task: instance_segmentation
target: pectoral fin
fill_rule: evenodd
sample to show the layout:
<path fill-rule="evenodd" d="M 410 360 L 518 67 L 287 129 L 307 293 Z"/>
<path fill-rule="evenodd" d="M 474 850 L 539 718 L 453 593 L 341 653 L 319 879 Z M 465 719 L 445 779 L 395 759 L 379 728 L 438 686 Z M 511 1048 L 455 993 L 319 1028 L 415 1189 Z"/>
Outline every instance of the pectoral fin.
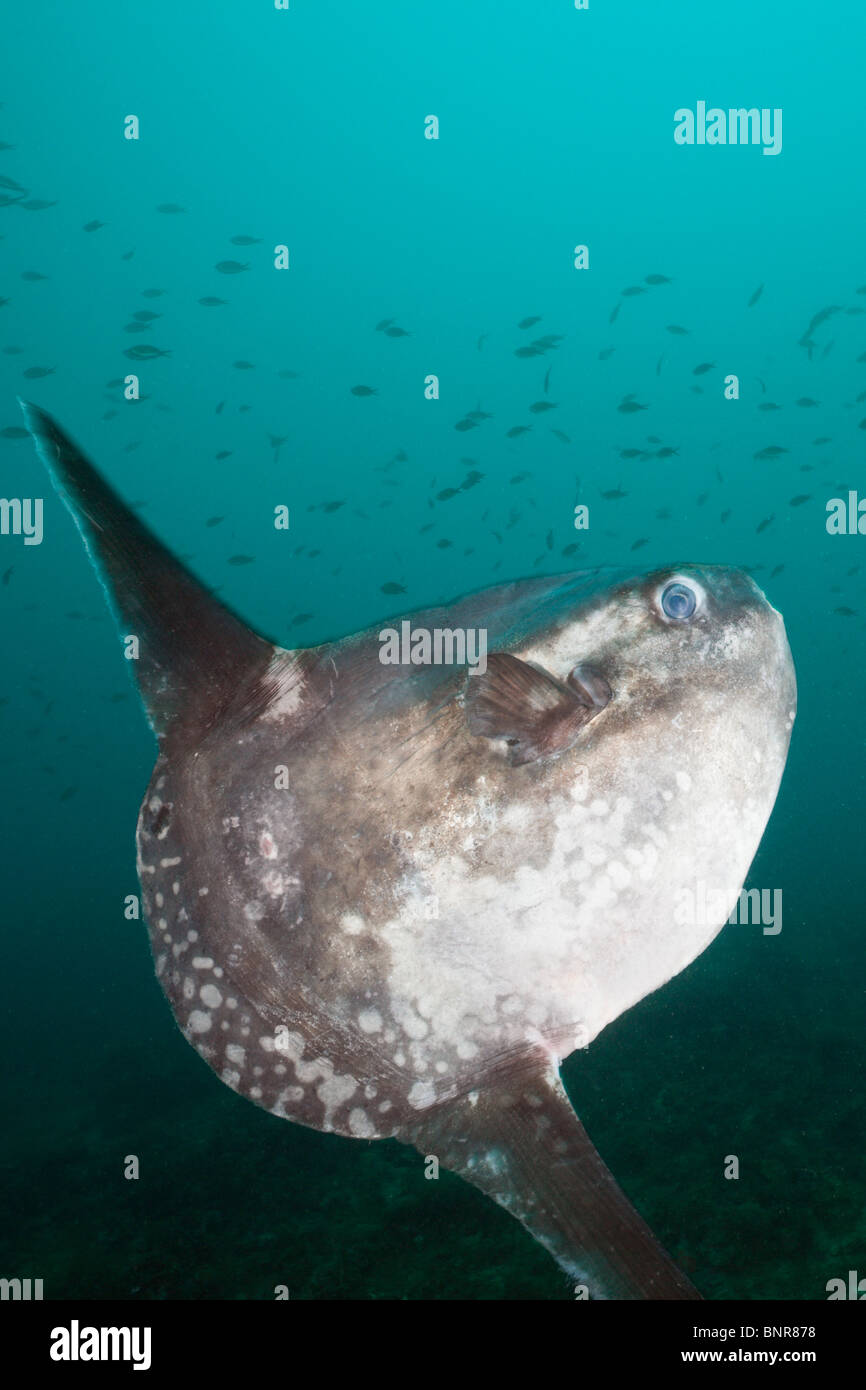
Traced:
<path fill-rule="evenodd" d="M 582 728 L 610 699 L 610 687 L 601 675 L 588 667 L 576 667 L 565 684 L 549 673 L 508 653 L 495 653 L 488 656 L 486 672 L 470 676 L 465 700 L 470 733 L 492 739 L 505 739 L 511 747 L 512 765 L 526 764 L 544 755 L 562 751 L 573 743 Z"/>

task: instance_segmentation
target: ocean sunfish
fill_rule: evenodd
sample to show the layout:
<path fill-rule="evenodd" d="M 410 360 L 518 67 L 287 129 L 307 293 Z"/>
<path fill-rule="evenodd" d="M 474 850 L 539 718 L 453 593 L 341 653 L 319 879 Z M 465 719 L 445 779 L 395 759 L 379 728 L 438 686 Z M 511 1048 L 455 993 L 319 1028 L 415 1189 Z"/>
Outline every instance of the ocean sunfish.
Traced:
<path fill-rule="evenodd" d="M 183 1034 L 226 1084 L 273 1114 L 310 1127 L 362 1139 L 397 1138 L 458 1173 L 507 1208 L 593 1298 L 699 1299 L 620 1189 L 577 1119 L 558 1076 L 561 1060 L 694 960 L 720 930 L 735 903 L 774 804 L 786 759 L 796 700 L 794 669 L 782 619 L 750 578 L 736 569 L 687 565 L 643 575 L 595 570 L 506 584 L 410 618 L 410 634 L 447 634 L 442 664 L 383 659 L 388 632 L 380 628 L 308 649 L 285 650 L 260 638 L 212 596 L 135 516 L 49 416 L 24 404 L 25 418 L 59 493 L 72 512 L 125 634 L 139 638 L 134 671 L 158 745 L 157 763 L 138 818 L 138 867 L 156 971 Z M 715 890 L 715 910 L 697 924 L 677 905 L 700 885 Z M 477 640 L 475 665 L 459 635 Z"/>

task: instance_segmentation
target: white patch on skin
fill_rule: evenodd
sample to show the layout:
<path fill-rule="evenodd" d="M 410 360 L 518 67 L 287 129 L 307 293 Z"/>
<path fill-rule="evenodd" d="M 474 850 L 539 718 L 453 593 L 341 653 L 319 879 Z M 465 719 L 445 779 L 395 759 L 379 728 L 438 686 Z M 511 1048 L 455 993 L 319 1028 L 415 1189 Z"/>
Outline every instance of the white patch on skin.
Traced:
<path fill-rule="evenodd" d="M 331 1128 L 333 1116 L 336 1110 L 352 1097 L 357 1089 L 357 1083 L 353 1078 L 343 1075 L 331 1075 L 317 1087 L 316 1094 L 323 1106 L 325 1112 L 323 1126 L 324 1130 Z"/>
<path fill-rule="evenodd" d="M 350 913 L 343 915 L 340 920 L 340 926 L 343 931 L 350 935 L 357 935 L 363 932 L 365 924 L 362 918 L 356 914 Z"/>
<path fill-rule="evenodd" d="M 155 901 L 158 908 L 162 908 L 164 905 L 164 895 L 160 892 L 156 892 L 155 897 Z"/>
<path fill-rule="evenodd" d="M 379 1032 L 382 1028 L 382 1018 L 378 1011 L 374 1009 L 370 1009 L 361 1012 L 358 1016 L 358 1024 L 365 1033 L 374 1033 Z"/>
<path fill-rule="evenodd" d="M 246 1058 L 246 1052 L 244 1048 L 238 1044 L 234 1043 L 229 1043 L 226 1047 L 226 1056 L 230 1062 L 239 1067 L 244 1067 Z"/>
<path fill-rule="evenodd" d="M 272 836 L 268 832 L 264 832 L 260 835 L 259 842 L 259 850 L 261 855 L 266 859 L 273 860 L 278 857 L 278 850 L 275 842 Z"/>
<path fill-rule="evenodd" d="M 213 968 L 213 959 L 210 957 L 197 956 L 192 959 L 191 964 L 194 969 L 205 970 L 209 970 Z"/>
<path fill-rule="evenodd" d="M 678 788 L 683 792 L 687 792 L 691 790 L 692 782 L 691 776 L 686 772 L 681 770 L 676 772 L 676 780 Z"/>
<path fill-rule="evenodd" d="M 240 1081 L 240 1074 L 236 1071 L 226 1067 L 221 1073 L 221 1078 L 223 1082 L 235 1090 L 238 1088 Z"/>
<path fill-rule="evenodd" d="M 189 977 L 185 977 L 183 985 L 183 995 L 186 1000 L 191 1000 L 195 994 L 195 981 Z"/>
<path fill-rule="evenodd" d="M 435 1088 L 431 1082 L 419 1081 L 414 1084 L 408 1094 L 408 1100 L 411 1106 L 416 1109 L 426 1109 L 435 1102 Z"/>
<path fill-rule="evenodd" d="M 209 892 L 209 887 L 202 887 L 198 889 L 198 896 L 206 896 Z"/>
<path fill-rule="evenodd" d="M 250 1098 L 255 1099 L 260 1099 L 262 1096 L 262 1091 L 260 1087 L 255 1086 L 250 1088 L 249 1094 Z"/>
<path fill-rule="evenodd" d="M 212 983 L 207 983 L 200 989 L 199 993 L 203 1003 L 210 1009 L 218 1008 L 222 1002 L 222 995 L 218 988 Z"/>
<path fill-rule="evenodd" d="M 191 1032 L 195 1034 L 201 1034 L 211 1030 L 212 1022 L 210 1015 L 199 1010 L 195 1010 L 189 1015 L 188 1026 Z"/>
<path fill-rule="evenodd" d="M 198 932 L 194 930 L 187 931 L 187 939 L 190 943 L 194 943 L 198 938 Z"/>
<path fill-rule="evenodd" d="M 248 921 L 257 922 L 263 919 L 265 915 L 265 909 L 261 903 L 257 901 L 252 901 L 245 905 L 243 911 L 244 916 Z"/>
<path fill-rule="evenodd" d="M 181 856 L 169 858 L 160 858 L 160 866 L 163 868 L 173 867 L 181 863 Z"/>
<path fill-rule="evenodd" d="M 364 1138 L 373 1138 L 376 1132 L 374 1126 L 363 1109 L 356 1107 L 351 1110 L 349 1117 L 349 1127 L 351 1132 L 355 1137 Z"/>

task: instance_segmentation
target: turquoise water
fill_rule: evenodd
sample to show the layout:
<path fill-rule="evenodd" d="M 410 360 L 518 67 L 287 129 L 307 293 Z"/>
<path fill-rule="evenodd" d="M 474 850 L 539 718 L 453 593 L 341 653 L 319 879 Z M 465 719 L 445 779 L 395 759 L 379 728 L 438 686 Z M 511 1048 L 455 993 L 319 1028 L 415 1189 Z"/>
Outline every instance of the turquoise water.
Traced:
<path fill-rule="evenodd" d="M 0 145 L 0 462 L 4 497 L 45 497 L 43 544 L 0 535 L 4 920 L 2 1274 L 44 1278 L 46 1297 L 267 1298 L 279 1282 L 300 1298 L 570 1298 L 568 1282 L 514 1222 L 454 1177 L 427 1184 L 411 1151 L 311 1134 L 261 1112 L 223 1088 L 180 1037 L 155 982 L 142 925 L 123 920 L 123 897 L 136 891 L 133 827 L 155 748 L 118 653 L 115 632 L 79 539 L 20 429 L 17 394 L 54 413 L 167 543 L 256 628 L 288 646 L 314 643 L 501 580 L 605 564 L 647 569 L 681 560 L 746 566 L 784 615 L 798 673 L 801 706 L 782 792 L 748 882 L 784 891 L 782 933 L 732 925 L 683 975 L 620 1019 L 564 1070 L 577 1109 L 620 1182 L 708 1298 L 823 1298 L 826 1280 L 866 1264 L 863 1171 L 863 576 L 862 537 L 827 534 L 827 500 L 864 489 L 866 309 L 860 87 L 866 20 L 859 5 L 731 4 L 718 14 L 688 5 L 455 4 L 208 5 L 22 5 L 3 16 Z M 783 109 L 783 151 L 674 144 L 674 110 L 707 105 Z M 126 402 L 119 380 L 137 371 L 144 399 Z M 136 363 L 123 354 L 144 343 L 170 355 Z M 122 1181 L 123 1157 L 141 1156 L 141 1180 Z M 740 1181 L 722 1179 L 727 1153 L 741 1156 Z M 272 528 L 275 505 L 290 507 L 289 533 Z M 290 269 L 274 270 L 274 246 L 289 246 Z M 576 504 L 590 507 L 589 530 L 573 529 Z M 139 333 L 125 331 L 142 311 L 158 315 Z M 140 139 L 123 139 L 127 116 L 140 118 Z M 439 400 L 424 399 L 428 374 L 439 376 Z M 724 399 L 727 375 L 739 377 L 739 400 Z M 439 117 L 439 140 L 423 138 L 427 116 Z M 589 269 L 572 264 L 579 244 L 589 246 Z"/>

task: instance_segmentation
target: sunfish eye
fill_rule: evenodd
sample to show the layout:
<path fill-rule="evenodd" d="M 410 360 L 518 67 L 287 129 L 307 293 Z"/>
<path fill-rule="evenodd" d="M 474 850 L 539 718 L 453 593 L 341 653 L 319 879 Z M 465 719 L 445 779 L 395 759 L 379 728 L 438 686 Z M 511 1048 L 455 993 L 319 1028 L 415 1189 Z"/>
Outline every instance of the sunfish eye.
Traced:
<path fill-rule="evenodd" d="M 663 613 L 669 618 L 676 621 L 685 621 L 693 615 L 697 606 L 697 596 L 692 588 L 682 582 L 677 581 L 667 584 L 661 594 L 660 603 Z"/>

